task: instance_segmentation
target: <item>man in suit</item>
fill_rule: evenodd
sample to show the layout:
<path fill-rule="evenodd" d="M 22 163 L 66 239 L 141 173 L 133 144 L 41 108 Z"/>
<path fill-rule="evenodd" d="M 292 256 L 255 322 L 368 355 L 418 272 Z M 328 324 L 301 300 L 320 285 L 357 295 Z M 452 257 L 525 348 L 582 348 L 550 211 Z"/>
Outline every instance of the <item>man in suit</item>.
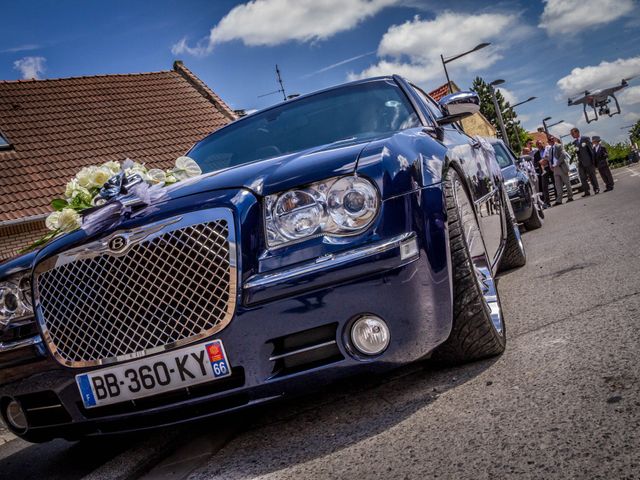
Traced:
<path fill-rule="evenodd" d="M 561 143 L 553 135 L 548 135 L 547 139 L 549 144 L 549 148 L 547 152 L 547 159 L 553 172 L 556 195 L 555 205 L 561 205 L 563 196 L 563 186 L 566 186 L 568 198 L 567 202 L 573 201 L 573 194 L 569 176 L 569 167 L 567 161 L 567 156 Z"/>
<path fill-rule="evenodd" d="M 542 195 L 543 208 L 549 208 L 551 205 L 551 199 L 549 195 L 549 176 L 553 181 L 553 174 L 549 175 L 548 167 L 548 163 L 544 158 L 545 150 L 545 146 L 540 140 L 536 140 L 536 147 L 533 151 L 533 167 L 538 175 L 538 190 Z"/>
<path fill-rule="evenodd" d="M 550 207 L 549 181 L 543 160 L 544 156 L 545 148 L 543 144 L 540 140 L 536 140 L 536 149 L 533 150 L 533 157 L 534 165 L 538 178 L 538 190 L 542 193 L 544 208 Z"/>
<path fill-rule="evenodd" d="M 593 136 L 592 139 L 593 147 L 595 154 L 595 161 L 599 172 L 606 186 L 605 192 L 614 190 L 614 180 L 609 167 L 608 160 L 608 153 L 607 148 L 600 144 L 601 140 L 599 136 Z"/>
<path fill-rule="evenodd" d="M 595 158 L 595 154 L 589 137 L 581 136 L 579 129 L 573 128 L 571 131 L 571 135 L 574 139 L 574 145 L 576 145 L 578 170 L 584 193 L 583 197 L 590 196 L 590 188 L 587 179 L 591 181 L 595 194 L 599 194 L 599 186 L 595 171 L 596 165 Z"/>

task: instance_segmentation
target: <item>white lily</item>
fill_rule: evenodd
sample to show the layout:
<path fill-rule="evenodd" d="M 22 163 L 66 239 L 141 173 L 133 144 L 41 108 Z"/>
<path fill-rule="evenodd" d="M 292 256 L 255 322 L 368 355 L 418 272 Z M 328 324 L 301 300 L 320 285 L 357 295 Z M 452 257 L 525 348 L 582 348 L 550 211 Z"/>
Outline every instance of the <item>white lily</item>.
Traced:
<path fill-rule="evenodd" d="M 154 184 L 165 183 L 167 179 L 166 173 L 162 170 L 155 168 L 147 171 L 148 183 Z"/>
<path fill-rule="evenodd" d="M 175 167 L 172 172 L 177 180 L 179 181 L 194 177 L 202 174 L 202 171 L 198 165 L 194 160 L 186 156 L 182 156 L 177 158 L 175 163 Z"/>

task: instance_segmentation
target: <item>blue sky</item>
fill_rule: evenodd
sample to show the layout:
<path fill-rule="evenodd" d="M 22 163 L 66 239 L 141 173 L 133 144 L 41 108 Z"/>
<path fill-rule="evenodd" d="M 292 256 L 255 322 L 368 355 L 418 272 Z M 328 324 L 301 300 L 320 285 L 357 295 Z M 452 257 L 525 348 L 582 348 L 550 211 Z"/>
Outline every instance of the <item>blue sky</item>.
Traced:
<path fill-rule="evenodd" d="M 539 99 L 517 108 L 524 126 L 534 130 L 545 116 L 567 121 L 554 129 L 558 135 L 567 133 L 570 127 L 577 124 L 586 134 L 599 134 L 611 141 L 625 140 L 626 131 L 620 128 L 640 120 L 640 77 L 620 95 L 623 114 L 586 125 L 580 108 L 566 106 L 567 95 L 620 82 L 621 78 L 640 73 L 640 7 L 637 0 L 453 1 L 409 0 L 260 0 L 250 2 L 192 0 L 121 1 L 57 1 L 4 2 L 0 9 L 4 24 L 0 32 L 0 79 L 42 78 L 168 70 L 175 59 L 180 59 L 234 108 L 262 108 L 280 100 L 279 95 L 258 96 L 276 90 L 274 64 L 280 65 L 287 93 L 305 93 L 354 78 L 398 72 L 429 90 L 445 82 L 439 55 L 451 56 L 488 41 L 493 45 L 449 64 L 451 77 L 461 88 L 468 88 L 476 74 L 488 80 L 505 78 L 506 97 L 519 101 L 535 95 Z"/>

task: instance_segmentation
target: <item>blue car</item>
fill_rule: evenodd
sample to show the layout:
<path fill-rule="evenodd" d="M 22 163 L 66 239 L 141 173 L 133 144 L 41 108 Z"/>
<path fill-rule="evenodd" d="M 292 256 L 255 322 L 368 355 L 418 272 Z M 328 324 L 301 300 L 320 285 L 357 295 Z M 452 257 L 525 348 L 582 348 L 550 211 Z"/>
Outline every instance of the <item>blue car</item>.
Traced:
<path fill-rule="evenodd" d="M 167 188 L 166 195 L 154 205 L 130 203 L 130 210 L 99 230 L 80 229 L 57 238 L 36 251 L 0 265 L 0 413 L 12 432 L 32 442 L 130 431 L 200 419 L 275 400 L 287 394 L 305 392 L 353 374 L 382 372 L 429 356 L 453 365 L 499 354 L 505 350 L 506 330 L 496 283 L 496 274 L 525 264 L 525 252 L 492 145 L 482 139 L 467 136 L 458 121 L 479 110 L 479 98 L 472 92 L 453 93 L 437 103 L 421 90 L 397 75 L 354 82 L 303 96 L 243 118 L 209 135 L 186 153 L 203 169 L 203 175 Z"/>
<path fill-rule="evenodd" d="M 533 230 L 542 227 L 544 220 L 544 204 L 538 189 L 538 177 L 533 166 L 531 157 L 523 156 L 519 158 L 506 146 L 502 140 L 492 139 L 491 142 L 494 148 L 497 160 L 502 170 L 506 190 L 510 200 L 517 222 L 523 224 L 527 230 Z"/>

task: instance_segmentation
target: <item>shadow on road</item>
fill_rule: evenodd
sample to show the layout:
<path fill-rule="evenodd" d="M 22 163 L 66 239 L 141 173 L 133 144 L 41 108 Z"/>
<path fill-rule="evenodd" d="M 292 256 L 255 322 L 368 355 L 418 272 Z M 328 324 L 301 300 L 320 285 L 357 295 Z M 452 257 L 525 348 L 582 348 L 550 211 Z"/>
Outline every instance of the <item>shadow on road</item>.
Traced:
<path fill-rule="evenodd" d="M 120 478 L 128 461 L 127 456 L 143 454 L 163 458 L 171 455 L 172 451 L 203 441 L 224 448 L 215 438 L 218 432 L 233 430 L 237 432 L 229 447 L 231 451 L 211 462 L 217 464 L 218 460 L 235 465 L 225 470 L 225 478 L 258 475 L 310 460 L 349 446 L 397 425 L 418 410 L 428 405 L 449 389 L 462 385 L 483 372 L 493 364 L 495 358 L 456 368 L 441 368 L 428 361 L 419 362 L 382 375 L 361 376 L 337 383 L 322 391 L 249 410 L 240 414 L 132 435 L 97 437 L 74 443 L 61 440 L 40 444 L 28 444 L 20 440 L 13 440 L 15 453 L 5 452 L 4 459 L 0 454 L 0 479 L 79 479 L 98 469 L 102 478 Z M 134 470 L 139 474 L 148 469 L 139 465 Z M 203 456 L 201 467 L 209 460 L 210 456 Z"/>
<path fill-rule="evenodd" d="M 360 377 L 336 384 L 322 392 L 281 402 L 255 411 L 247 421 L 242 435 L 238 435 L 220 454 L 209 461 L 209 466 L 195 474 L 195 478 L 206 478 L 217 476 L 228 479 L 258 476 L 306 462 L 337 451 L 401 425 L 403 421 L 419 410 L 426 407 L 444 393 L 473 379 L 489 368 L 497 359 L 489 359 L 461 367 L 451 368 L 441 368 L 428 361 L 413 364 L 385 375 L 366 378 Z"/>
<path fill-rule="evenodd" d="M 81 478 L 91 472 L 96 468 L 129 448 L 136 442 L 136 438 L 131 437 L 126 439 L 93 439 L 74 443 L 63 440 L 55 440 L 51 442 L 40 444 L 28 444 L 19 440 L 11 441 L 21 443 L 21 448 L 11 455 L 0 460 L 0 478 L 13 479 L 72 479 Z"/>

